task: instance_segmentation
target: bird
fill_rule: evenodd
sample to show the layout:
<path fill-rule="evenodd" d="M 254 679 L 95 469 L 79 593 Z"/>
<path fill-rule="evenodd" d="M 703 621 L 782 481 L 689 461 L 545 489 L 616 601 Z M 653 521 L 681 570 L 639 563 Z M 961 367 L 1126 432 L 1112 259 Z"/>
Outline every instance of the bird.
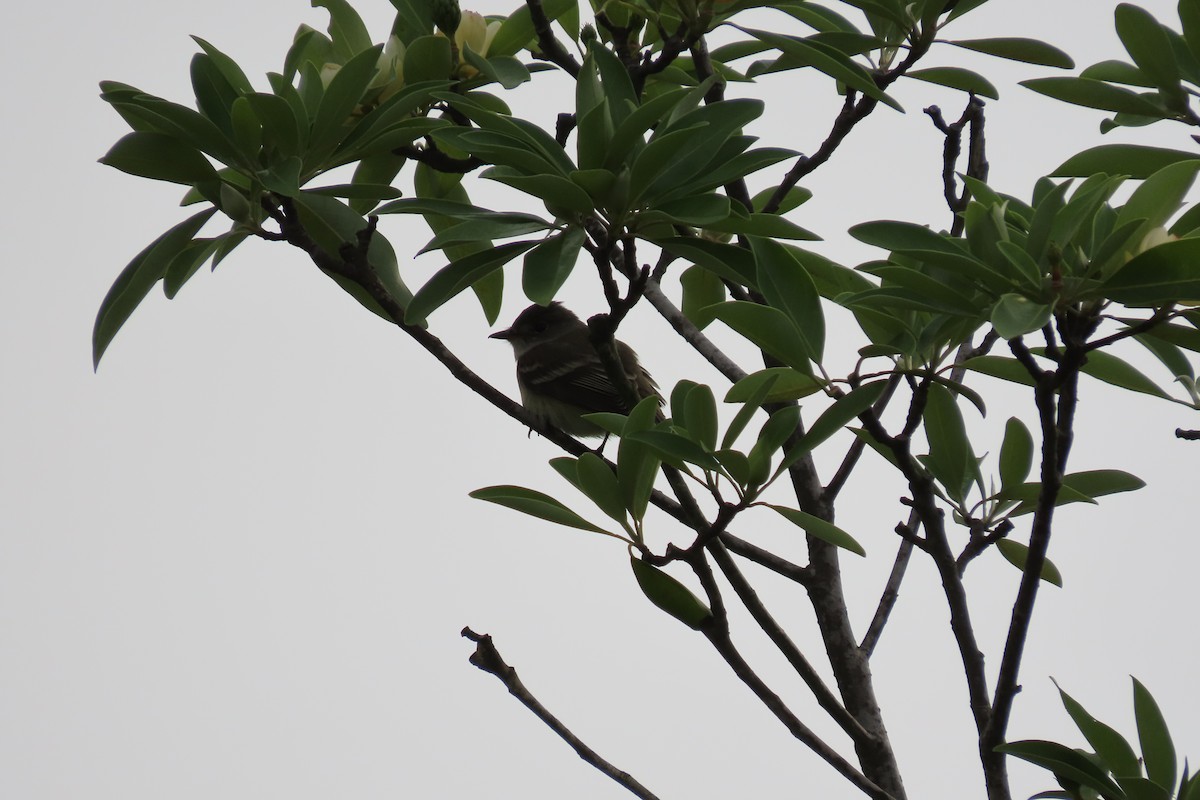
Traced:
<path fill-rule="evenodd" d="M 512 345 L 516 361 L 517 380 L 523 406 L 539 423 L 557 427 L 570 434 L 582 438 L 606 436 L 606 431 L 581 415 L 603 411 L 627 415 L 631 410 L 609 378 L 590 338 L 587 324 L 556 300 L 548 305 L 534 304 L 522 311 L 509 328 L 491 334 L 489 338 L 505 340 Z M 641 398 L 654 396 L 663 402 L 657 385 L 629 345 L 617 340 L 615 345 L 627 379 Z"/>

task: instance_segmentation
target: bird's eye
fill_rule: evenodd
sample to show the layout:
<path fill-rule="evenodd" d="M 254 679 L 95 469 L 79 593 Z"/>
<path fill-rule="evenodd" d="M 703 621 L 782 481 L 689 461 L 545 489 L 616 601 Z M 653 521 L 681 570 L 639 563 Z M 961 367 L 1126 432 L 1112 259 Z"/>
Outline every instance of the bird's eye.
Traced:
<path fill-rule="evenodd" d="M 544 322 L 538 322 L 534 324 L 533 328 L 536 333 L 540 333 L 544 332 L 547 328 L 547 324 Z"/>

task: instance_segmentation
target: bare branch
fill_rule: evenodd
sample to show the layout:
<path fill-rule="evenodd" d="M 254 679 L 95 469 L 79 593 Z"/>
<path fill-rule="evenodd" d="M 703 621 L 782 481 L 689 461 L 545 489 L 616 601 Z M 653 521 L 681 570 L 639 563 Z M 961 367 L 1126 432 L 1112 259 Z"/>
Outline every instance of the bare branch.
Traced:
<path fill-rule="evenodd" d="M 477 633 L 466 627 L 461 632 L 462 636 L 476 643 L 476 649 L 469 659 L 470 663 L 484 671 L 495 676 L 504 684 L 508 691 L 530 710 L 555 733 L 563 739 L 586 762 L 639 798 L 646 800 L 659 800 L 656 796 L 628 773 L 617 768 L 597 754 L 540 703 L 528 690 L 518 676 L 516 670 L 505 662 L 495 647 L 490 635 Z"/>
<path fill-rule="evenodd" d="M 867 631 L 859 647 L 866 657 L 870 657 L 878 643 L 891 612 L 898 598 L 900 585 L 904 578 L 914 545 L 911 540 L 903 539 L 900 545 L 883 592 Z M 906 528 L 910 530 L 918 524 L 919 520 L 914 509 L 910 514 Z"/>
<path fill-rule="evenodd" d="M 818 703 L 851 738 L 859 742 L 870 741 L 873 737 L 847 711 L 832 691 L 828 688 L 797 646 L 775 620 L 760 600 L 752 585 L 746 579 L 720 541 L 712 541 L 708 548 L 717 565 L 755 621 L 785 657 L 812 692 Z"/>

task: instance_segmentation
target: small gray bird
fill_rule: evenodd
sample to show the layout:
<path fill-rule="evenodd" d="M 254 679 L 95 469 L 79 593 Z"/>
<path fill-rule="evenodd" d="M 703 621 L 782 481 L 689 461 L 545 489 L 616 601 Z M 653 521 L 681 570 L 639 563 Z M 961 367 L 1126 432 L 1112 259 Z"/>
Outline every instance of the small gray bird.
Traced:
<path fill-rule="evenodd" d="M 508 329 L 491 334 L 490 338 L 507 340 L 513 347 L 516 360 L 517 380 L 523 407 L 543 423 L 555 426 L 580 438 L 606 435 L 601 428 L 582 418 L 583 414 L 598 412 L 629 413 L 629 409 L 610 380 L 590 340 L 588 326 L 558 301 L 547 306 L 533 305 L 524 310 Z M 626 376 L 640 397 L 659 396 L 655 382 L 642 366 L 632 348 L 618 340 L 615 344 Z"/>

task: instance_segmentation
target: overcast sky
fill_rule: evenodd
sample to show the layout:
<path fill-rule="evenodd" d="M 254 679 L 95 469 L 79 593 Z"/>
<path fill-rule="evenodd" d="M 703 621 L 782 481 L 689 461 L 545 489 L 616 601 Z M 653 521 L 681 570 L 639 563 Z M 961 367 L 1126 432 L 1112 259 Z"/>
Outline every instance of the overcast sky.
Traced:
<path fill-rule="evenodd" d="M 89 340 L 97 306 L 124 263 L 182 216 L 177 187 L 137 180 L 95 162 L 127 129 L 98 96 L 97 81 L 115 79 L 187 103 L 195 33 L 232 55 L 259 86 L 279 65 L 298 23 L 324 28 L 326 12 L 291 1 L 117 2 L 14 5 L 8 19 L 2 136 L 5 186 L 0 341 L 0 797 L 42 799 L 437 797 L 616 798 L 624 792 L 581 762 L 489 677 L 468 664 L 462 626 L 489 633 L 537 696 L 597 750 L 665 799 L 855 797 L 857 793 L 792 739 L 727 670 L 704 640 L 652 607 L 636 589 L 621 546 L 467 499 L 470 489 L 515 482 L 554 493 L 597 518 L 545 463 L 558 452 L 461 388 L 416 345 L 350 300 L 291 247 L 250 241 L 211 274 L 205 269 L 172 302 L 154 292 L 120 333 L 94 375 Z M 1051 551 L 1067 585 L 1041 592 L 1010 737 L 1054 738 L 1081 745 L 1055 695 L 1051 675 L 1098 716 L 1133 734 L 1128 675 L 1136 675 L 1159 697 L 1183 754 L 1200 760 L 1200 701 L 1196 689 L 1196 447 L 1172 438 L 1175 427 L 1200 427 L 1188 409 L 1086 385 L 1071 469 L 1126 468 L 1149 482 L 1145 491 L 1063 509 Z M 983 796 L 966 696 L 936 574 L 918 554 L 874 661 L 878 692 L 912 798 Z M 793 219 L 827 238 L 821 251 L 849 265 L 880 255 L 847 239 L 850 223 L 888 217 L 948 227 L 939 181 L 941 141 L 920 109 L 934 102 L 957 117 L 962 94 L 904 80 L 894 92 L 909 114 L 880 109 L 806 185 L 817 194 Z M 1067 108 L 1015 86 L 1015 81 L 1053 72 L 944 49 L 930 57 L 977 67 L 1000 87 L 1001 101 L 987 104 L 992 185 L 1028 199 L 1034 181 L 1071 154 L 1099 142 L 1100 113 Z M 1109 0 L 995 0 L 949 29 L 947 36 L 1037 36 L 1065 48 L 1080 66 L 1121 55 Z M 869 558 L 844 560 L 856 628 L 864 630 L 891 564 L 903 488 L 884 467 L 868 462 L 844 494 L 838 520 L 868 548 Z M 837 107 L 830 80 L 786 74 L 761 83 L 771 106 L 754 131 L 768 144 L 813 152 Z M 515 395 L 511 356 L 466 295 L 432 316 L 433 327 L 481 373 Z M 1019 574 L 993 553 L 974 563 L 967 577 L 980 637 L 994 671 Z M 725 386 L 646 309 L 622 331 L 665 387 L 685 377 Z M 773 648 L 739 619 L 736 637 L 775 689 L 845 753 L 847 749 Z M 816 661 L 821 649 L 802 592 L 751 569 L 767 601 Z M 994 453 L 1007 416 L 1031 417 L 1028 397 L 986 382 L 990 416 L 970 423 Z M 429 256 L 410 262 L 429 232 L 393 217 L 382 223 L 413 286 L 442 264 Z M 565 82 L 553 77 L 514 96 L 518 110 L 551 128 Z M 781 521 L 749 514 L 738 529 L 802 561 L 802 540 Z M 862 336 L 831 310 L 831 372 L 845 372 Z M 1185 128 L 1163 124 L 1106 138 L 1194 148 Z M 581 314 L 599 310 L 594 276 L 581 269 L 564 293 Z M 393 8 L 384 0 L 358 3 L 376 40 L 385 38 Z M 1044 773 L 1012 764 L 1017 797 L 1050 786 Z M 661 546 L 680 532 L 656 517 L 650 536 Z M 1174 2 L 1149 0 L 1142 5 L 1175 25 Z M 525 307 L 514 279 L 503 319 Z M 479 0 L 479 12 L 507 12 L 514 3 Z M 827 477 L 844 441 L 818 457 Z"/>

